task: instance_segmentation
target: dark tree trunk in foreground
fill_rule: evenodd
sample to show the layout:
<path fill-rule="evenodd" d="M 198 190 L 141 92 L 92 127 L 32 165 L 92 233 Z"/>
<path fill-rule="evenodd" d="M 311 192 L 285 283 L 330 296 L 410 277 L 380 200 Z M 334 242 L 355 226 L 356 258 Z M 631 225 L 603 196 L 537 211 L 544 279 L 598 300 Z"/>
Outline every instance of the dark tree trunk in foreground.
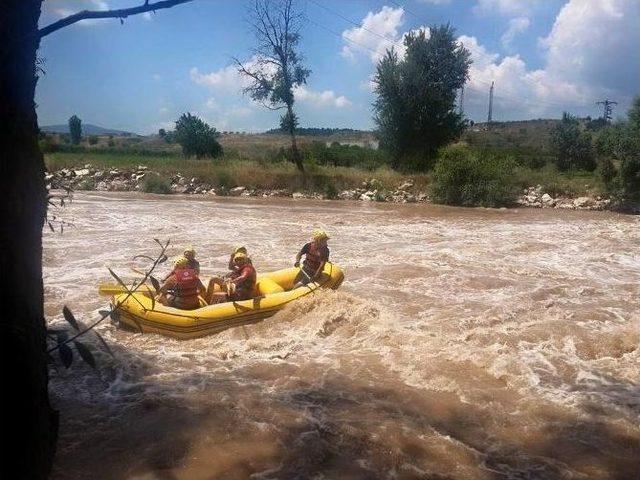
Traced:
<path fill-rule="evenodd" d="M 54 453 L 58 423 L 57 414 L 49 405 L 45 331 L 43 307 L 42 256 L 42 227 L 46 212 L 43 158 L 37 143 L 37 120 L 34 101 L 35 86 L 37 81 L 35 61 L 39 40 L 37 26 L 42 0 L 8 0 L 3 2 L 0 12 L 0 187 L 2 206 L 0 244 L 0 274 L 2 281 L 0 288 L 0 327 L 2 346 L 2 404 L 0 429 L 4 442 L 0 478 L 45 478 L 50 470 Z"/>

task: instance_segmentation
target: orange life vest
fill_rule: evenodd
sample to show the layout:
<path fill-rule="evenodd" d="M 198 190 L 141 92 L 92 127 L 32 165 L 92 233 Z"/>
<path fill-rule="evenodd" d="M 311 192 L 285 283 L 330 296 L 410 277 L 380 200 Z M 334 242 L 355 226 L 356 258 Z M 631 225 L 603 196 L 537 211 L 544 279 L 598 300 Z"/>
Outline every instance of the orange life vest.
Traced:
<path fill-rule="evenodd" d="M 176 268 L 174 272 L 176 279 L 176 284 L 174 290 L 174 295 L 185 303 L 191 303 L 195 300 L 197 303 L 199 280 L 196 270 L 191 268 Z"/>
<path fill-rule="evenodd" d="M 251 263 L 246 263 L 232 274 L 233 278 L 237 278 L 247 273 L 247 277 L 240 282 L 236 284 L 236 291 L 234 297 L 238 299 L 248 299 L 252 297 L 254 288 L 255 287 L 257 274 L 255 269 Z"/>

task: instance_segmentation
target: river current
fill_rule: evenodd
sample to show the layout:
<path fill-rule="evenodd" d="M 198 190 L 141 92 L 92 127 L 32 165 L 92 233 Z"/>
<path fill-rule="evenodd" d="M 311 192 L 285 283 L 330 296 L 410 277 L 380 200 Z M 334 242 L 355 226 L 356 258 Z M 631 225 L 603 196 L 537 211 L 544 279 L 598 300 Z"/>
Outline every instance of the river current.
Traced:
<path fill-rule="evenodd" d="M 91 333 L 84 340 L 97 355 L 96 371 L 80 361 L 51 374 L 52 403 L 60 412 L 60 436 L 53 479 L 483 479 L 601 479 L 634 480 L 640 478 L 640 218 L 604 212 L 462 209 L 413 204 L 400 205 L 362 202 L 78 193 L 71 204 L 59 212 L 70 224 L 63 233 L 44 232 L 45 312 L 51 325 L 64 326 L 61 310 L 65 304 L 87 325 L 109 301 L 97 294 L 98 283 L 112 281 L 106 267 L 133 279 L 134 254 L 157 255 L 154 239 L 171 239 L 170 255 L 177 255 L 186 244 L 194 245 L 205 276 L 224 271 L 232 246 L 246 244 L 259 272 L 288 267 L 314 227 L 325 227 L 330 234 L 331 259 L 345 270 L 346 279 L 339 291 L 323 291 L 303 299 L 261 323 L 194 340 L 182 341 L 124 330 L 106 320 L 98 329 L 114 351 L 114 359 L 102 351 Z"/>

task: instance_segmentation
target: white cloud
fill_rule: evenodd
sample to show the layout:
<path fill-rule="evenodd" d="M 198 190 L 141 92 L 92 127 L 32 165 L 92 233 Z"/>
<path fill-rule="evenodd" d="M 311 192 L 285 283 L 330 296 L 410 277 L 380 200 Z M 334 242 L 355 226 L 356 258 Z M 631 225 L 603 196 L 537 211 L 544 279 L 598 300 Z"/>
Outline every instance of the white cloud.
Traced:
<path fill-rule="evenodd" d="M 520 16 L 512 19 L 510 19 L 508 28 L 502 36 L 501 41 L 503 47 L 508 49 L 511 48 L 511 44 L 515 37 L 515 36 L 520 34 L 527 30 L 530 25 L 530 21 L 528 17 L 524 16 Z"/>
<path fill-rule="evenodd" d="M 83 10 L 91 10 L 104 11 L 109 9 L 109 6 L 107 2 L 103 0 L 81 0 L 70 4 L 71 8 L 62 7 L 60 8 L 54 8 L 52 12 L 54 16 L 62 18 L 75 14 Z M 92 26 L 104 23 L 104 19 L 86 19 L 76 23 L 80 26 Z M 45 7 L 46 9 L 47 2 L 45 2 Z"/>
<path fill-rule="evenodd" d="M 436 5 L 440 5 L 447 4 L 451 3 L 451 0 L 417 0 L 421 3 L 424 3 Z"/>
<path fill-rule="evenodd" d="M 197 67 L 191 68 L 189 72 L 191 80 L 197 84 L 220 90 L 236 89 L 241 86 L 242 79 L 235 66 L 229 66 L 210 73 L 201 73 Z"/>
<path fill-rule="evenodd" d="M 210 109 L 211 110 L 215 110 L 219 108 L 219 106 L 215 98 L 211 97 L 205 103 L 206 108 Z"/>
<path fill-rule="evenodd" d="M 142 17 L 143 19 L 148 21 L 152 20 L 152 16 L 151 12 L 144 12 L 142 15 Z"/>
<path fill-rule="evenodd" d="M 345 57 L 349 58 L 353 58 L 356 53 L 363 53 L 370 56 L 372 62 L 377 62 L 384 54 L 387 50 L 394 46 L 398 48 L 395 44 L 399 40 L 398 29 L 403 23 L 404 9 L 401 7 L 395 8 L 384 6 L 378 13 L 369 12 L 363 20 L 360 27 L 356 27 L 343 31 L 342 36 L 345 41 L 341 54 Z"/>
<path fill-rule="evenodd" d="M 334 91 L 330 90 L 326 90 L 319 92 L 314 91 L 302 85 L 295 88 L 294 91 L 295 100 L 303 103 L 307 103 L 320 108 L 332 106 L 338 108 L 350 107 L 351 103 L 345 96 L 339 95 L 341 96 L 336 95 Z"/>
<path fill-rule="evenodd" d="M 531 12 L 532 8 L 537 5 L 541 4 L 541 0 L 478 0 L 477 5 L 473 8 L 473 12 L 477 14 L 484 15 L 496 13 L 506 16 L 519 16 L 526 15 Z"/>

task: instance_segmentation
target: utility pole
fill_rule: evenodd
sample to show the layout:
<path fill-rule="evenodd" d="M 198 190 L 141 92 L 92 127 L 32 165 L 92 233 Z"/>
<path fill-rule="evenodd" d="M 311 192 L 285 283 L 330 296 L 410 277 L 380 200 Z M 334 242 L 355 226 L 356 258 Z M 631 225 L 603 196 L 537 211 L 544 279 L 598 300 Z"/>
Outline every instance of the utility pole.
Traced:
<path fill-rule="evenodd" d="M 462 86 L 460 90 L 459 105 L 458 104 L 459 110 L 459 114 L 462 116 L 464 113 L 464 86 Z"/>
<path fill-rule="evenodd" d="M 493 100 L 494 86 L 494 81 L 492 81 L 489 94 L 489 101 L 488 118 L 487 123 L 490 124 L 492 123 Z"/>
<path fill-rule="evenodd" d="M 610 123 L 612 119 L 613 105 L 617 105 L 618 102 L 605 99 L 606 100 L 596 102 L 596 105 L 600 105 L 599 104 L 603 105 L 603 119 L 608 123 Z"/>

